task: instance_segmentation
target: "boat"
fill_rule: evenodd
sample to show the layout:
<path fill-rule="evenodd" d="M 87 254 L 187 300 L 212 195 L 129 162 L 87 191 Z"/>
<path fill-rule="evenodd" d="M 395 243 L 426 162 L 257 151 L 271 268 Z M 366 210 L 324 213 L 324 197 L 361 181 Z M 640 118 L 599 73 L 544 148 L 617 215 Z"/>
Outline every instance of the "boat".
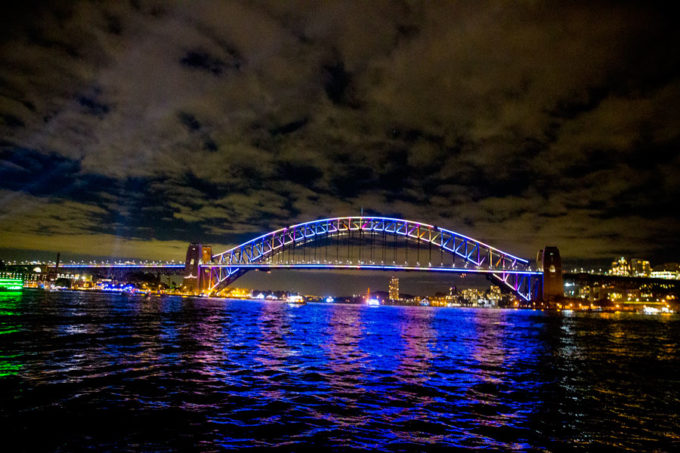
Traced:
<path fill-rule="evenodd" d="M 289 296 L 287 299 L 288 305 L 292 307 L 296 307 L 301 306 L 306 304 L 306 303 L 303 297 L 298 295 L 293 295 L 295 296 Z"/>
<path fill-rule="evenodd" d="M 380 306 L 380 300 L 374 297 L 371 297 L 370 292 L 370 288 L 367 288 L 367 293 L 365 297 L 365 301 L 366 305 L 371 306 Z"/>

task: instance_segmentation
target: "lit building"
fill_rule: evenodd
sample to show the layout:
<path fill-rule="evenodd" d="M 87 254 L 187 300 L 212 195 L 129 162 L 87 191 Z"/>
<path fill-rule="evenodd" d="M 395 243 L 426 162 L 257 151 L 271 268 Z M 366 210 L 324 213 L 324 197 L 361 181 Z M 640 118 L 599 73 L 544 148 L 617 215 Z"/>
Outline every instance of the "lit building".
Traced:
<path fill-rule="evenodd" d="M 630 275 L 638 277 L 649 277 L 652 271 L 650 262 L 646 260 L 632 258 L 630 261 Z"/>
<path fill-rule="evenodd" d="M 491 285 L 489 290 L 488 293 L 487 297 L 490 303 L 495 306 L 498 306 L 502 298 L 501 288 L 499 286 L 495 285 Z"/>
<path fill-rule="evenodd" d="M 486 300 L 484 296 L 484 292 L 476 288 L 467 288 L 462 290 L 462 298 L 466 305 L 478 305 L 483 304 Z"/>
<path fill-rule="evenodd" d="M 251 298 L 253 295 L 252 290 L 244 288 L 227 288 L 220 293 L 221 297 L 242 299 L 245 298 Z"/>
<path fill-rule="evenodd" d="M 630 267 L 627 261 L 624 257 L 620 257 L 617 261 L 613 261 L 609 273 L 610 275 L 623 276 L 630 276 Z"/>
<path fill-rule="evenodd" d="M 622 276 L 643 277 L 650 277 L 652 273 L 651 263 L 647 260 L 634 258 L 627 260 L 623 256 L 617 260 L 613 261 L 608 275 Z"/>
<path fill-rule="evenodd" d="M 389 283 L 389 299 L 392 300 L 399 300 L 399 280 L 396 276 L 392 276 Z"/>
<path fill-rule="evenodd" d="M 680 263 L 664 263 L 666 264 L 656 265 L 650 275 L 652 278 L 673 279 L 680 279 Z"/>
<path fill-rule="evenodd" d="M 447 303 L 451 303 L 455 301 L 456 301 L 458 292 L 456 287 L 452 285 L 449 289 L 448 295 L 446 297 Z"/>
<path fill-rule="evenodd" d="M 660 271 L 653 271 L 649 274 L 652 278 L 671 279 L 680 279 L 680 273 L 676 271 L 672 271 L 662 270 Z"/>

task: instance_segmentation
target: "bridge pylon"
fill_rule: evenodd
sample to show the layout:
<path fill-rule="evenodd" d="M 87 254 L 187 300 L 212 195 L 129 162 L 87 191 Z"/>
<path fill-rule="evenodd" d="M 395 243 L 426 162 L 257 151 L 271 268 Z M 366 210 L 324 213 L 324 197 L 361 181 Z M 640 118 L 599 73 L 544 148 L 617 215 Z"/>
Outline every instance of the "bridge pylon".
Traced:
<path fill-rule="evenodd" d="M 188 247 L 186 257 L 183 284 L 187 291 L 196 294 L 206 293 L 212 286 L 210 269 L 202 265 L 212 263 L 212 247 L 199 243 L 191 243 Z"/>
<path fill-rule="evenodd" d="M 561 260 L 559 249 L 554 246 L 547 246 L 540 250 L 537 255 L 537 263 L 539 270 L 543 271 L 542 286 L 542 290 L 540 296 L 543 301 L 548 302 L 564 297 L 564 291 Z"/>

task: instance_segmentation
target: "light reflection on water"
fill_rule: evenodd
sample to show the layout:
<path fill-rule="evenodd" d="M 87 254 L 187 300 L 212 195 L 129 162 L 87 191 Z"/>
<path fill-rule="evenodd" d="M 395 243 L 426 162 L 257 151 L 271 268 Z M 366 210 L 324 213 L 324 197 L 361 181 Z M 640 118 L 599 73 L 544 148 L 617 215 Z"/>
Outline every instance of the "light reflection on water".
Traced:
<path fill-rule="evenodd" d="M 432 447 L 486 447 L 516 450 L 581 448 L 672 449 L 677 446 L 680 421 L 676 408 L 680 403 L 679 317 L 647 317 L 639 315 L 577 315 L 569 317 L 529 311 L 354 306 L 313 304 L 295 308 L 282 303 L 169 297 L 146 299 L 105 294 L 35 292 L 0 297 L 0 423 L 30 449 L 78 449 L 87 445 L 99 449 L 210 449 L 274 446 L 293 450 L 312 445 L 393 450 L 426 449 Z"/>

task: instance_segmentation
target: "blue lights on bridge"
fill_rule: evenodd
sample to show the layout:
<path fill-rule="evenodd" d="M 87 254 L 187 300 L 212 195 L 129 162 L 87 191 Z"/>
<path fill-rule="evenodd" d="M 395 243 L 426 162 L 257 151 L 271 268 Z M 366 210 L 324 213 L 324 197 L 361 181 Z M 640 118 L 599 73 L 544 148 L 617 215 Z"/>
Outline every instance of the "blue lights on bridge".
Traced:
<path fill-rule="evenodd" d="M 107 264 L 64 264 L 59 266 L 59 268 L 70 269 L 95 269 L 99 268 L 104 269 L 185 269 L 185 264 L 136 264 L 124 263 L 126 264 L 119 263 Z"/>
<path fill-rule="evenodd" d="M 471 274 L 486 274 L 525 300 L 531 300 L 540 290 L 543 272 L 531 269 L 528 261 L 465 235 L 426 223 L 389 217 L 349 216 L 328 218 L 297 224 L 267 233 L 220 253 L 203 255 L 203 251 L 189 259 L 193 249 L 199 250 L 195 243 L 190 246 L 187 256 L 187 264 L 154 262 L 74 263 L 60 265 L 60 269 L 73 271 L 98 269 L 110 270 L 185 272 L 185 279 L 192 280 L 197 293 L 214 294 L 230 284 L 249 270 L 272 270 L 276 269 L 305 270 L 402 271 Z M 347 256 L 340 258 L 339 243 L 346 244 Z M 429 259 L 420 260 L 421 249 L 429 253 Z M 325 255 L 318 260 L 316 254 L 320 247 Z M 441 260 L 433 259 L 432 250 L 441 255 Z M 414 257 L 407 254 L 416 247 L 418 255 Z M 305 250 L 310 250 L 306 257 Z"/>
<path fill-rule="evenodd" d="M 210 293 L 228 285 L 249 270 L 256 269 L 309 269 L 415 271 L 488 274 L 526 300 L 530 300 L 539 287 L 536 281 L 543 273 L 530 269 L 528 261 L 456 232 L 421 222 L 386 217 L 358 216 L 329 218 L 297 224 L 262 235 L 230 249 L 212 256 L 212 263 L 205 263 L 201 267 L 209 272 L 209 287 Z M 409 244 L 426 245 L 431 254 L 432 247 L 464 261 L 465 266 L 421 266 L 403 265 L 379 263 L 353 263 L 337 259 L 311 262 L 290 261 L 290 250 L 328 239 L 338 239 L 350 237 L 357 231 L 364 247 L 375 248 L 373 239 L 377 234 L 383 238 L 382 250 L 389 246 L 393 251 L 397 245 L 390 246 L 385 239 L 387 235 L 404 238 Z M 280 258 L 288 251 L 288 261 L 281 262 Z"/>
<path fill-rule="evenodd" d="M 418 266 L 394 265 L 360 264 L 333 264 L 311 263 L 299 263 L 281 264 L 264 263 L 260 264 L 248 264 L 238 265 L 242 269 L 252 269 L 266 270 L 270 269 L 325 270 L 365 270 L 388 271 L 413 271 L 424 272 L 422 271 L 453 273 L 462 273 L 495 274 L 499 271 L 491 269 L 481 269 L 454 267 L 444 267 L 432 266 L 428 267 Z M 532 271 L 514 270 L 510 269 L 503 272 L 509 274 L 535 275 L 539 276 L 544 274 L 539 271 Z M 229 268 L 233 265 L 222 265 L 206 264 L 201 267 L 212 269 L 223 267 Z"/>

